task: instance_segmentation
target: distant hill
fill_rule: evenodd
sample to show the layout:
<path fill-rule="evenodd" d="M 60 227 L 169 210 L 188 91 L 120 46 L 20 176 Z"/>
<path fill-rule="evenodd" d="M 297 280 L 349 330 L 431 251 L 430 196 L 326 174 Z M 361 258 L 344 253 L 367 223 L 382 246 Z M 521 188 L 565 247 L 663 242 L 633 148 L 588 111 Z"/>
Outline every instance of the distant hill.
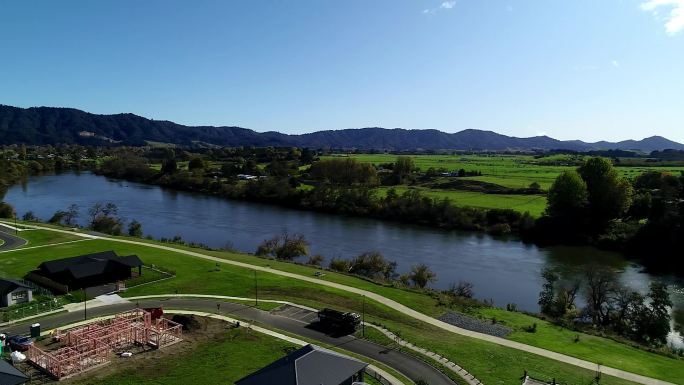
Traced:
<path fill-rule="evenodd" d="M 454 133 L 447 133 L 436 130 L 419 130 L 372 128 L 330 130 L 298 135 L 289 135 L 276 132 L 261 133 L 241 127 L 186 126 L 167 121 L 152 120 L 132 114 L 98 115 L 71 108 L 36 107 L 27 109 L 0 105 L 0 145 L 21 143 L 34 145 L 57 144 L 96 144 L 143 145 L 149 142 L 160 142 L 187 145 L 200 143 L 223 146 L 292 146 L 316 148 L 375 149 L 398 150 L 542 150 L 563 149 L 580 151 L 617 149 L 647 152 L 669 149 L 684 150 L 684 145 L 656 136 L 637 141 L 631 140 L 614 143 L 608 142 L 587 143 L 580 141 L 561 141 L 545 136 L 521 138 L 507 136 L 488 131 L 469 129 Z"/>

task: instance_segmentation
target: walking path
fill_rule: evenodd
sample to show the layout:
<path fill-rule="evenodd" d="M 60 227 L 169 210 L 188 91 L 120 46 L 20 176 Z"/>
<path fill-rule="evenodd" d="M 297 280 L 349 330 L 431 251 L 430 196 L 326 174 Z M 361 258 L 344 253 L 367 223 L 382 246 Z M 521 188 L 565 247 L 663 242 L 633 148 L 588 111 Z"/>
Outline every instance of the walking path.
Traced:
<path fill-rule="evenodd" d="M 84 236 L 93 239 L 101 239 L 116 242 L 149 247 L 187 255 L 211 261 L 269 273 L 300 280 L 353 293 L 367 297 L 413 318 L 450 332 L 538 355 L 595 372 L 597 364 L 574 357 L 537 347 L 502 338 L 463 329 L 431 317 L 390 299 L 370 291 L 320 279 L 261 266 L 257 266 L 246 263 L 224 259 L 192 251 L 180 249 L 168 246 L 124 239 L 105 237 L 100 237 L 69 231 L 39 226 L 24 226 L 29 227 Z M 673 383 L 644 376 L 611 367 L 601 366 L 602 374 L 612 376 L 646 385 L 674 385 Z"/>
<path fill-rule="evenodd" d="M 39 319 L 45 336 L 56 328 L 65 329 L 106 318 L 114 314 L 135 308 L 162 307 L 165 313 L 189 313 L 208 316 L 233 322 L 239 321 L 241 326 L 247 326 L 261 332 L 263 330 L 270 332 L 282 331 L 291 335 L 289 336 L 282 334 L 284 339 L 294 343 L 305 341 L 318 341 L 328 346 L 333 346 L 379 362 L 395 370 L 410 379 L 423 379 L 432 385 L 454 385 L 454 382 L 438 370 L 417 358 L 353 336 L 344 336 L 336 337 L 330 336 L 321 331 L 310 328 L 308 324 L 249 306 L 232 302 L 223 302 L 220 297 L 214 301 L 185 298 L 147 299 L 136 297 L 124 302 L 106 300 L 109 304 L 87 309 L 87 318 L 81 307 L 81 312 L 64 312 Z M 31 322 L 24 322 L 9 326 L 3 330 L 4 333 L 13 334 L 27 333 Z M 376 367 L 372 368 L 387 379 L 397 379 Z"/>

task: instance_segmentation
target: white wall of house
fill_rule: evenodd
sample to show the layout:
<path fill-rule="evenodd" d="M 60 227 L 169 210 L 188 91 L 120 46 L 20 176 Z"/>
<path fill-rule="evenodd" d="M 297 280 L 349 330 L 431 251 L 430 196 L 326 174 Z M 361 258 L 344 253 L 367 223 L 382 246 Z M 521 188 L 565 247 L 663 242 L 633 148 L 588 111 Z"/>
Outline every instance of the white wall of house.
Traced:
<path fill-rule="evenodd" d="M 13 291 L 3 296 L 0 296 L 0 306 L 3 307 L 11 306 L 17 304 L 33 301 L 32 294 L 32 290 L 27 288 L 18 288 Z"/>

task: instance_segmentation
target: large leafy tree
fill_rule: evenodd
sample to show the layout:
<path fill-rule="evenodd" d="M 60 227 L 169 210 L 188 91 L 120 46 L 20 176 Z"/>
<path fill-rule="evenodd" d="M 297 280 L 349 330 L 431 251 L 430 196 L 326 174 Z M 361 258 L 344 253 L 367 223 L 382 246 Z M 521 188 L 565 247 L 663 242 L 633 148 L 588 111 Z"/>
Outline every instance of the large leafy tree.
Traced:
<path fill-rule="evenodd" d="M 393 175 L 395 179 L 396 183 L 401 184 L 405 182 L 416 169 L 416 165 L 412 157 L 400 156 L 396 160 L 393 166 Z"/>
<path fill-rule="evenodd" d="M 596 157 L 588 159 L 578 170 L 578 171 L 587 186 L 588 196 L 588 207 L 596 224 L 600 225 L 612 219 L 617 218 L 624 214 L 631 204 L 633 190 L 629 182 L 619 177 L 617 171 L 613 166 L 610 160 L 602 157 Z"/>
<path fill-rule="evenodd" d="M 567 171 L 559 175 L 552 185 L 548 192 L 548 199 L 547 214 L 555 217 L 574 216 L 584 209 L 588 202 L 588 192 L 587 185 L 581 177 L 576 171 Z"/>

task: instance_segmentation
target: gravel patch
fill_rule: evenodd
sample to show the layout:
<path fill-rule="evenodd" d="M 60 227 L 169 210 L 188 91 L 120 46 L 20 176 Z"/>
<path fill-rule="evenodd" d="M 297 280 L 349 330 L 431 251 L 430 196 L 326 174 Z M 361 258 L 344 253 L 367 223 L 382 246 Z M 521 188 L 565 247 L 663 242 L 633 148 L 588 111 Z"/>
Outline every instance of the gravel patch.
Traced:
<path fill-rule="evenodd" d="M 490 322 L 478 319 L 461 314 L 449 312 L 438 318 L 439 320 L 464 329 L 477 332 L 499 337 L 505 337 L 512 332 L 511 328 L 498 324 L 494 324 Z"/>

